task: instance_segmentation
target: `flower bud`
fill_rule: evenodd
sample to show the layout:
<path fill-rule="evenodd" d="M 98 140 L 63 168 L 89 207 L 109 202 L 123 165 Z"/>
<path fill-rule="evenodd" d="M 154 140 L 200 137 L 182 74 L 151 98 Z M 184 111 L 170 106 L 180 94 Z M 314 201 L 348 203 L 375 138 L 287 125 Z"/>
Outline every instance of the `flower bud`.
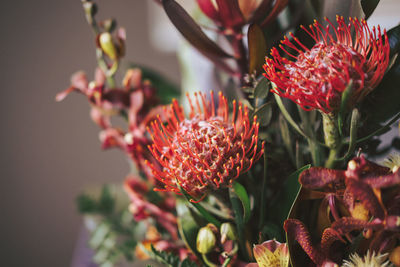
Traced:
<path fill-rule="evenodd" d="M 116 48 L 113 42 L 111 34 L 107 32 L 106 32 L 99 34 L 99 44 L 103 52 L 110 58 L 114 60 L 117 59 L 118 55 Z"/>
<path fill-rule="evenodd" d="M 235 227 L 230 223 L 223 223 L 220 228 L 221 238 L 221 242 L 223 245 L 226 241 L 230 240 L 235 241 L 237 240 L 237 235 Z"/>
<path fill-rule="evenodd" d="M 197 250 L 202 254 L 206 254 L 212 251 L 214 248 L 216 244 L 216 237 L 212 229 L 213 226 L 215 229 L 215 226 L 210 224 L 206 226 L 201 228 L 198 233 L 197 238 L 196 244 L 197 246 Z"/>

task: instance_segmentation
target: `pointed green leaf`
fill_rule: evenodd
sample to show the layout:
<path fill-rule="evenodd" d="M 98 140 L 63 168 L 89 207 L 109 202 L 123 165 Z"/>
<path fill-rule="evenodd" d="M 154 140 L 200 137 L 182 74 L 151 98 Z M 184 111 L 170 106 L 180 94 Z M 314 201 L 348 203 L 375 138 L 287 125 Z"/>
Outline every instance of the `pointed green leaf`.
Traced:
<path fill-rule="evenodd" d="M 300 174 L 305 170 L 310 168 L 312 166 L 309 164 L 300 168 L 289 176 L 286 181 L 281 192 L 279 193 L 279 197 L 272 204 L 270 210 L 273 210 L 276 221 L 279 225 L 283 225 L 284 220 L 287 218 L 293 204 L 296 198 L 299 191 L 301 185 L 298 180 Z"/>
<path fill-rule="evenodd" d="M 204 219 L 218 227 L 220 227 L 221 223 L 221 222 L 210 213 L 199 203 L 197 203 L 193 201 L 191 196 L 181 187 L 179 185 L 179 188 L 181 192 L 185 198 L 187 202 L 185 203 L 188 203 L 192 205 L 203 217 Z"/>
<path fill-rule="evenodd" d="M 178 229 L 181 237 L 187 246 L 192 252 L 196 254 L 196 240 L 197 234 L 200 228 L 197 222 L 202 221 L 197 218 L 197 221 L 194 217 L 193 214 L 187 205 L 186 201 L 181 199 L 177 199 L 176 207 L 178 218 L 177 220 L 178 224 Z"/>
<path fill-rule="evenodd" d="M 243 219 L 244 223 L 247 223 L 250 217 L 251 209 L 250 205 L 250 201 L 246 190 L 240 183 L 236 182 L 233 183 L 233 188 L 236 195 L 237 195 L 241 202 L 243 207 Z"/>
<path fill-rule="evenodd" d="M 257 84 L 254 90 L 254 97 L 257 98 L 263 99 L 267 97 L 269 93 L 270 89 L 270 83 L 267 79 L 263 77 Z"/>
<path fill-rule="evenodd" d="M 269 124 L 272 118 L 272 107 L 271 102 L 268 102 L 262 105 L 258 108 L 257 109 L 254 114 L 255 115 L 257 116 L 257 119 L 261 126 L 265 126 Z"/>

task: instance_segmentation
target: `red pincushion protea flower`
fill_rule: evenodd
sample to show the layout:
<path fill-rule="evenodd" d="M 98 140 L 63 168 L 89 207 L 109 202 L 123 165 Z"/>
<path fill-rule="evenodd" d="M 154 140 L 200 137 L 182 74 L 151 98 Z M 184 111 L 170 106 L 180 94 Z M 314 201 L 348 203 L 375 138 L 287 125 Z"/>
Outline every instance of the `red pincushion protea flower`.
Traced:
<path fill-rule="evenodd" d="M 252 165 L 263 153 L 263 143 L 258 151 L 258 124 L 255 116 L 252 126 L 249 120 L 248 109 L 240 104 L 236 107 L 236 101 L 233 101 L 233 112 L 230 119 L 227 99 L 220 92 L 219 97 L 219 105 L 216 110 L 213 101 L 207 102 L 204 94 L 198 92 L 195 96 L 194 104 L 188 95 L 191 110 L 189 118 L 185 118 L 182 108 L 175 99 L 167 111 L 170 118 L 168 125 L 164 126 L 161 121 L 153 122 L 151 135 L 154 143 L 148 148 L 161 165 L 161 170 L 152 164 L 148 163 L 157 179 L 162 182 L 164 187 L 155 190 L 180 193 L 180 185 L 192 198 L 204 198 L 208 191 L 228 186 L 242 173 L 248 170 Z M 213 92 L 210 99 L 214 99 Z"/>
<path fill-rule="evenodd" d="M 297 52 L 297 57 L 280 45 L 281 49 L 290 57 L 296 59 L 292 61 L 279 55 L 278 49 L 274 48 L 270 51 L 273 58 L 266 58 L 265 71 L 264 76 L 276 84 L 274 92 L 279 95 L 290 99 L 306 110 L 318 109 L 326 113 L 334 113 L 340 108 L 341 96 L 351 79 L 353 83 L 353 92 L 348 105 L 352 106 L 375 88 L 381 80 L 388 65 L 390 48 L 386 31 L 382 38 L 380 27 L 370 30 L 365 20 L 360 21 L 356 18 L 350 18 L 350 23 L 346 25 L 342 17 L 337 16 L 337 29 L 327 18 L 328 26 L 324 28 L 319 22 L 315 21 L 313 25 L 309 25 L 309 30 L 302 26 L 305 31 L 313 38 L 316 44 L 310 49 L 306 47 L 291 33 L 294 41 L 290 41 L 287 37 L 280 42 Z M 351 36 L 354 29 L 354 37 Z"/>

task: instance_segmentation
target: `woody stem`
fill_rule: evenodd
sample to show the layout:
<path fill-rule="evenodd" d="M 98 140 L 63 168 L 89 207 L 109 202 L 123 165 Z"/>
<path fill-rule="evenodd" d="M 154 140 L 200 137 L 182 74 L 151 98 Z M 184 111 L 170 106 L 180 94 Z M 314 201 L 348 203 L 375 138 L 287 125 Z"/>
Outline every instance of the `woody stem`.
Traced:
<path fill-rule="evenodd" d="M 238 70 L 240 75 L 240 82 L 242 87 L 245 83 L 245 82 L 244 78 L 248 71 L 247 66 L 247 56 L 246 50 L 243 43 L 243 38 L 239 35 L 234 35 L 231 39 L 231 44 L 234 52 L 234 56 L 238 66 Z"/>

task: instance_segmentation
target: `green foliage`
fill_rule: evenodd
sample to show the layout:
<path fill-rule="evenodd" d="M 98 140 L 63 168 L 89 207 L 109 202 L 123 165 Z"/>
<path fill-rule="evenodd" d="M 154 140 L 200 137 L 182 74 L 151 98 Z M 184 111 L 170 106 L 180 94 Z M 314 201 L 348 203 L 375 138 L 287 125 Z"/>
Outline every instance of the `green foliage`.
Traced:
<path fill-rule="evenodd" d="M 310 164 L 302 167 L 297 170 L 290 175 L 283 185 L 282 190 L 274 201 L 271 202 L 270 210 L 271 210 L 274 217 L 273 218 L 277 225 L 283 225 L 283 223 L 287 218 L 289 213 L 298 193 L 300 188 L 300 184 L 298 181 L 299 176 L 304 170 L 308 169 L 312 166 Z"/>
<path fill-rule="evenodd" d="M 78 210 L 85 216 L 85 221 L 88 226 L 90 233 L 89 246 L 95 251 L 93 261 L 103 267 L 109 266 L 113 266 L 118 262 L 123 259 L 130 261 L 134 261 L 134 252 L 137 242 L 136 223 L 133 219 L 132 215 L 128 210 L 128 198 L 120 199 L 121 195 L 126 196 L 120 191 L 113 191 L 110 186 L 104 185 L 98 197 L 87 194 L 81 194 L 77 199 Z"/>
<path fill-rule="evenodd" d="M 187 258 L 181 262 L 179 258 L 179 256 L 164 251 L 160 251 L 156 250 L 152 245 L 151 248 L 151 253 L 152 258 L 165 265 L 171 267 L 199 267 L 199 265 Z"/>
<path fill-rule="evenodd" d="M 244 223 L 247 223 L 250 218 L 251 214 L 251 209 L 250 200 L 246 190 L 244 186 L 237 182 L 234 182 L 233 185 L 234 192 L 236 195 L 240 200 L 242 204 L 243 210 L 243 219 Z"/>
<path fill-rule="evenodd" d="M 202 221 L 201 218 L 198 218 L 199 216 L 193 212 L 191 210 L 188 206 L 186 200 L 182 199 L 177 199 L 176 207 L 178 218 L 177 220 L 179 232 L 181 237 L 187 246 L 196 254 L 196 242 L 197 234 L 201 226 L 201 225 L 198 223 Z M 207 224 L 206 223 L 205 219 L 202 224 L 203 225 Z"/>
<path fill-rule="evenodd" d="M 88 195 L 84 194 L 78 196 L 77 201 L 78 209 L 80 213 L 93 213 L 108 214 L 112 212 L 114 208 L 115 204 L 115 201 L 111 194 L 110 189 L 108 186 L 103 186 L 100 196 L 99 200 L 97 200 Z"/>
<path fill-rule="evenodd" d="M 262 99 L 267 97 L 269 93 L 270 89 L 270 83 L 267 79 L 263 77 L 257 84 L 254 89 L 254 97 Z"/>
<path fill-rule="evenodd" d="M 191 204 L 203 217 L 205 219 L 209 222 L 213 224 L 218 227 L 220 227 L 221 223 L 221 222 L 205 209 L 201 204 L 194 202 L 191 201 L 192 198 L 191 197 L 182 187 L 179 187 L 182 194 L 185 198 L 187 201 L 187 203 Z"/>
<path fill-rule="evenodd" d="M 243 256 L 247 261 L 249 257 L 249 255 L 248 257 L 246 248 L 245 244 L 244 233 L 244 228 L 245 224 L 244 217 L 245 209 L 244 209 L 247 205 L 247 203 L 243 203 L 236 192 L 235 193 L 235 188 L 230 188 L 229 191 L 229 195 L 232 208 L 233 211 L 235 216 L 235 221 L 238 233 L 239 243 L 240 247 L 240 251 L 244 254 Z"/>

